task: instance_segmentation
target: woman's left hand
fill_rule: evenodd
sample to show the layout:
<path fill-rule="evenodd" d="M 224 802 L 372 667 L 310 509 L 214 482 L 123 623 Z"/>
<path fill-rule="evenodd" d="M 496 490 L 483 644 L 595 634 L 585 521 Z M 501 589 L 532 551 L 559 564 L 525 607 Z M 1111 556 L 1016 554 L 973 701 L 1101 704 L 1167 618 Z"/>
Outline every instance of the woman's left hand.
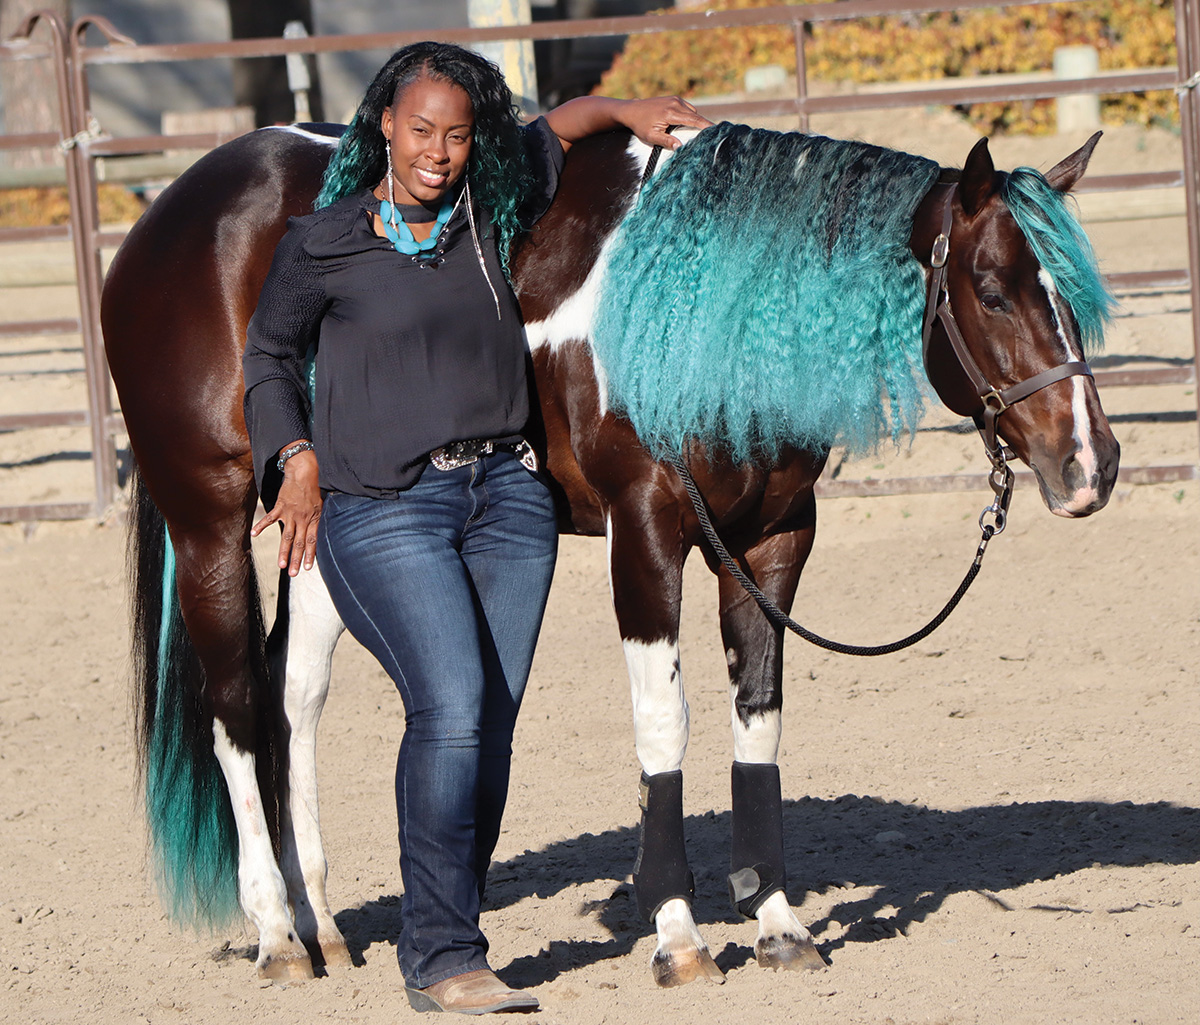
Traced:
<path fill-rule="evenodd" d="M 683 143 L 667 132 L 669 127 L 678 126 L 700 129 L 710 126 L 712 122 L 701 114 L 688 102 L 677 96 L 667 96 L 641 100 L 627 101 L 621 111 L 621 120 L 642 142 L 673 150 Z"/>

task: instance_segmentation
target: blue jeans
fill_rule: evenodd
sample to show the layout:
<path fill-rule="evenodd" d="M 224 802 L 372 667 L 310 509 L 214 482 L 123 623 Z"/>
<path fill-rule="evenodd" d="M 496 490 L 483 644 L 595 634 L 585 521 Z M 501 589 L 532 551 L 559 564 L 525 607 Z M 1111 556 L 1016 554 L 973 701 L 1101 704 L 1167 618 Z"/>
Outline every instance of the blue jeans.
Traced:
<path fill-rule="evenodd" d="M 352 634 L 378 659 L 402 695 L 407 719 L 395 771 L 403 898 L 398 958 L 407 985 L 419 988 L 486 966 L 487 942 L 479 927 L 480 898 L 507 796 L 513 731 L 547 597 L 557 549 L 554 505 L 547 487 L 507 451 L 502 451 L 445 473 L 429 466 L 416 484 L 393 501 L 332 493 L 327 497 L 319 526 L 318 561 L 336 608 Z"/>

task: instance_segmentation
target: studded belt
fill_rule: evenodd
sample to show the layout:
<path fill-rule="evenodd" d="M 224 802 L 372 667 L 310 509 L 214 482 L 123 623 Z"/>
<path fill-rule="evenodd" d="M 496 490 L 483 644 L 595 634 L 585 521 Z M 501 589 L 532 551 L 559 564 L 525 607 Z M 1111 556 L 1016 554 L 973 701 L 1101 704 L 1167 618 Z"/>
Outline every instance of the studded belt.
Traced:
<path fill-rule="evenodd" d="M 511 450 L 528 470 L 536 471 L 538 466 L 535 452 L 526 440 L 522 439 L 514 443 L 500 442 L 489 439 L 471 439 L 452 443 L 429 452 L 430 463 L 439 471 L 449 471 L 475 462 L 480 458 L 501 449 Z"/>

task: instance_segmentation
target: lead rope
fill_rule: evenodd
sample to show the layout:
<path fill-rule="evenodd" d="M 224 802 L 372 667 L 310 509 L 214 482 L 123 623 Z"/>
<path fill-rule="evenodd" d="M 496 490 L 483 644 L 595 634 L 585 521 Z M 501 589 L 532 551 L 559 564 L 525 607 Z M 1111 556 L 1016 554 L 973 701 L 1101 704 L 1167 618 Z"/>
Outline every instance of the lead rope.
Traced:
<path fill-rule="evenodd" d="M 672 453 L 668 458 L 685 487 L 706 539 L 724 567 L 758 604 L 766 616 L 778 627 L 788 629 L 810 643 L 836 653 L 858 656 L 875 656 L 894 653 L 918 643 L 938 628 L 957 606 L 978 575 L 989 541 L 1004 530 L 1015 478 L 1007 464 L 1003 446 L 998 446 L 995 452 L 987 450 L 993 466 L 988 479 L 994 494 L 993 502 L 980 514 L 979 523 L 982 533 L 972 564 L 955 592 L 939 613 L 922 628 L 897 641 L 880 645 L 851 645 L 827 639 L 809 630 L 788 615 L 754 583 L 730 554 L 718 534 L 698 486 L 680 455 Z M 654 172 L 662 147 L 655 146 L 647 163 L 639 188 L 644 188 Z M 943 265 L 949 237 L 941 236 L 941 253 L 935 243 L 935 262 L 939 255 Z"/>
<path fill-rule="evenodd" d="M 764 613 L 776 626 L 789 629 L 808 642 L 836 653 L 859 656 L 874 656 L 893 653 L 919 642 L 939 627 L 959 603 L 977 576 L 989 541 L 1003 530 L 1006 510 L 1012 493 L 1013 475 L 1006 467 L 996 499 L 980 516 L 982 536 L 972 563 L 957 590 L 939 613 L 922 628 L 902 639 L 887 644 L 863 646 L 829 640 L 809 630 L 791 618 L 759 589 L 728 552 L 713 525 L 707 506 L 689 470 L 678 455 L 670 455 L 670 462 L 678 473 L 691 500 L 705 537 L 725 568 L 758 604 Z M 997 487 L 995 471 L 989 478 L 995 491 Z M 984 522 L 990 513 L 994 518 L 993 522 Z"/>

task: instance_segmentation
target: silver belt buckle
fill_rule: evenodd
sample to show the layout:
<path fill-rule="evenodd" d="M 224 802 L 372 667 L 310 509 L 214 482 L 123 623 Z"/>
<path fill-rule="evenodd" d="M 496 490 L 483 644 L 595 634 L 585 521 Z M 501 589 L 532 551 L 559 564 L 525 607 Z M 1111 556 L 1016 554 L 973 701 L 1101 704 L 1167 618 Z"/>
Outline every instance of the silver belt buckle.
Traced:
<path fill-rule="evenodd" d="M 494 448 L 493 442 L 489 441 L 471 441 L 455 442 L 431 452 L 429 457 L 432 465 L 440 471 L 449 471 L 475 462 L 482 455 L 490 455 Z"/>

